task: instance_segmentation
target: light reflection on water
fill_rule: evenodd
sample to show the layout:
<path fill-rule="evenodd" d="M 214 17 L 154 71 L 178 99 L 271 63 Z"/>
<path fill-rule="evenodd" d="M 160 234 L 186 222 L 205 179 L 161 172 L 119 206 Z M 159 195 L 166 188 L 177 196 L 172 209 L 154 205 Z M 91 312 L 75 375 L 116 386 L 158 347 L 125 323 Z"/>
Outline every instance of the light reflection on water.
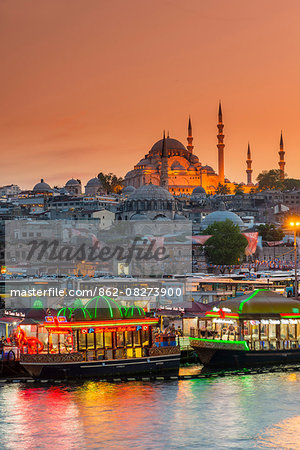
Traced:
<path fill-rule="evenodd" d="M 133 448 L 150 449 L 167 447 L 172 448 L 299 448 L 298 439 L 300 428 L 300 373 L 235 376 L 222 378 L 188 380 L 164 382 L 152 382 L 110 383 L 89 381 L 80 385 L 55 386 L 7 384 L 0 387 L 0 447 L 10 449 L 60 449 L 103 448 L 120 449 Z"/>

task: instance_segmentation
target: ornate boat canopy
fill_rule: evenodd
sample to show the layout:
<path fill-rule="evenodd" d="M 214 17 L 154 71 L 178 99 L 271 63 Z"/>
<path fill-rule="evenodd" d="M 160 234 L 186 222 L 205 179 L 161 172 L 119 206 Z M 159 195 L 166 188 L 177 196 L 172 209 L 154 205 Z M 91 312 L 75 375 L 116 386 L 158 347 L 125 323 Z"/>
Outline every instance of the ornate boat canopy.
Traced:
<path fill-rule="evenodd" d="M 237 318 L 255 318 L 259 316 L 270 317 L 275 316 L 283 318 L 300 318 L 300 301 L 288 298 L 269 290 L 265 289 L 258 289 L 251 293 L 224 301 L 222 301 L 218 308 L 214 308 L 205 314 L 207 318 L 211 317 L 226 318 L 224 317 Z"/>

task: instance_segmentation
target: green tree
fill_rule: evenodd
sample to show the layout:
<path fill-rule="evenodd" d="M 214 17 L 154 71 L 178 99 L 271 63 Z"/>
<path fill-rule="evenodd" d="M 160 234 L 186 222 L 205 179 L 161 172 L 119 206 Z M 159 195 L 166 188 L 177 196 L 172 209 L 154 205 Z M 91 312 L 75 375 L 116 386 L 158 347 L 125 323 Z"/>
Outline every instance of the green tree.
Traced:
<path fill-rule="evenodd" d="M 229 189 L 228 185 L 219 183 L 216 189 L 216 194 L 225 195 L 230 193 L 230 189 Z"/>
<path fill-rule="evenodd" d="M 272 169 L 268 171 L 263 171 L 257 176 L 258 186 L 258 190 L 260 191 L 268 189 L 283 189 L 283 183 L 280 178 L 281 171 L 278 169 Z"/>
<path fill-rule="evenodd" d="M 283 182 L 283 189 L 286 190 L 300 189 L 300 180 L 298 179 L 290 178 L 286 178 Z"/>
<path fill-rule="evenodd" d="M 241 182 L 240 184 L 236 185 L 234 189 L 235 196 L 236 195 L 243 195 L 244 193 L 244 186 Z"/>
<path fill-rule="evenodd" d="M 124 182 L 123 178 L 119 177 L 112 173 L 105 174 L 101 171 L 98 175 L 99 180 L 101 181 L 102 185 L 107 192 L 108 193 L 120 193 L 123 187 L 123 182 Z"/>
<path fill-rule="evenodd" d="M 258 230 L 259 236 L 262 236 L 262 240 L 267 241 L 279 241 L 283 239 L 284 235 L 284 234 L 283 230 L 279 227 L 277 227 L 273 224 L 263 224 L 258 226 Z"/>
<path fill-rule="evenodd" d="M 235 225 L 231 220 L 227 219 L 226 221 L 220 222 L 215 222 L 205 229 L 205 234 L 213 236 L 207 240 L 205 244 L 205 253 L 208 259 L 212 264 L 225 265 L 237 264 L 239 259 L 243 254 L 248 243 L 246 238 L 240 232 L 238 225 Z"/>

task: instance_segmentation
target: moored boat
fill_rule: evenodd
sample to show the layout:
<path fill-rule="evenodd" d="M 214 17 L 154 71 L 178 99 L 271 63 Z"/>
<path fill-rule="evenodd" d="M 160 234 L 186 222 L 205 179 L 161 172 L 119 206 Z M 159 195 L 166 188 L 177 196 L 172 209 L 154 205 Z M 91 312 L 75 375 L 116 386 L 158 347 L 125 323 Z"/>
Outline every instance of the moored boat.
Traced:
<path fill-rule="evenodd" d="M 175 336 L 165 336 L 153 333 L 159 323 L 157 318 L 147 317 L 142 309 L 136 306 L 126 309 L 120 306 L 113 300 L 106 297 L 96 297 L 90 301 L 86 307 L 75 310 L 65 308 L 57 313 L 57 316 L 51 315 L 45 317 L 45 322 L 34 327 L 20 324 L 19 331 L 20 365 L 32 376 L 41 379 L 74 379 L 93 378 L 120 379 L 164 376 L 169 377 L 178 374 L 180 359 L 180 350 L 176 343 Z"/>
<path fill-rule="evenodd" d="M 199 328 L 195 329 L 190 339 L 191 345 L 198 355 L 201 362 L 205 367 L 217 369 L 228 368 L 260 367 L 273 365 L 300 364 L 300 302 L 294 299 L 286 298 L 279 294 L 265 289 L 257 289 L 253 293 L 223 301 L 219 307 L 215 307 L 206 313 L 204 319 L 200 321 Z"/>

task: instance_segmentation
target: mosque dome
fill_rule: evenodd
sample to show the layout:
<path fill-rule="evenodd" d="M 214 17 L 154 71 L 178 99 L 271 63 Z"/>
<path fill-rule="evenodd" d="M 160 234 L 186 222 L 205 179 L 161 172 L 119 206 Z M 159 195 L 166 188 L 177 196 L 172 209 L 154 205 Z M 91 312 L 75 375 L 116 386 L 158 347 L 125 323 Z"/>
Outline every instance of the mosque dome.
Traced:
<path fill-rule="evenodd" d="M 80 185 L 79 181 L 73 178 L 69 180 L 68 180 L 65 186 L 79 186 L 77 185 L 81 186 Z"/>
<path fill-rule="evenodd" d="M 226 211 L 226 210 L 221 209 L 217 211 L 215 211 L 207 215 L 201 223 L 201 227 L 202 229 L 206 229 L 209 225 L 211 225 L 215 222 L 222 222 L 228 220 L 232 221 L 234 224 L 239 226 L 239 228 L 244 228 L 245 226 L 244 222 L 241 219 L 238 215 L 230 211 Z"/>
<path fill-rule="evenodd" d="M 187 169 L 188 171 L 192 171 L 196 170 L 195 166 L 194 165 L 190 165 Z"/>
<path fill-rule="evenodd" d="M 116 301 L 108 297 L 102 296 L 97 296 L 88 301 L 84 309 L 91 316 L 92 320 L 98 320 L 100 319 L 105 320 L 120 319 L 124 316 L 121 308 Z"/>
<path fill-rule="evenodd" d="M 90 179 L 87 183 L 86 187 L 102 186 L 102 185 L 98 177 L 93 177 L 95 178 Z"/>
<path fill-rule="evenodd" d="M 47 192 L 52 191 L 50 185 L 44 182 L 44 179 L 40 179 L 42 180 L 34 186 L 33 189 L 34 192 Z"/>
<path fill-rule="evenodd" d="M 206 165 L 202 167 L 202 170 L 206 170 L 204 171 L 211 173 L 215 173 L 213 168 L 210 166 Z"/>
<path fill-rule="evenodd" d="M 199 163 L 199 159 L 196 155 L 193 154 L 192 156 L 191 154 L 190 161 L 193 165 L 194 164 Z"/>
<path fill-rule="evenodd" d="M 146 184 L 138 188 L 131 194 L 129 199 L 132 200 L 172 200 L 173 198 L 169 191 L 159 186 L 152 184 Z"/>
<path fill-rule="evenodd" d="M 151 162 L 146 158 L 142 158 L 144 159 L 141 159 L 138 163 L 136 167 L 139 168 L 139 166 L 143 167 L 144 168 L 153 168 L 153 164 L 151 164 Z"/>
<path fill-rule="evenodd" d="M 169 138 L 165 138 L 165 147 L 167 151 L 172 150 L 183 150 L 187 151 L 186 147 L 179 141 L 175 139 L 171 138 L 167 137 Z M 150 154 L 157 153 L 161 153 L 162 149 L 163 141 L 163 139 L 161 139 L 155 143 L 152 147 L 150 151 Z"/>
<path fill-rule="evenodd" d="M 134 193 L 136 189 L 135 187 L 130 185 L 131 186 L 125 186 L 127 187 L 123 188 L 122 193 L 124 195 L 129 195 L 133 193 L 133 191 Z"/>
<path fill-rule="evenodd" d="M 181 165 L 179 161 L 174 161 L 171 167 L 171 170 L 185 170 L 185 167 L 182 165 Z"/>
<path fill-rule="evenodd" d="M 206 195 L 206 193 L 205 189 L 201 186 L 197 186 L 192 192 L 192 195 Z"/>

